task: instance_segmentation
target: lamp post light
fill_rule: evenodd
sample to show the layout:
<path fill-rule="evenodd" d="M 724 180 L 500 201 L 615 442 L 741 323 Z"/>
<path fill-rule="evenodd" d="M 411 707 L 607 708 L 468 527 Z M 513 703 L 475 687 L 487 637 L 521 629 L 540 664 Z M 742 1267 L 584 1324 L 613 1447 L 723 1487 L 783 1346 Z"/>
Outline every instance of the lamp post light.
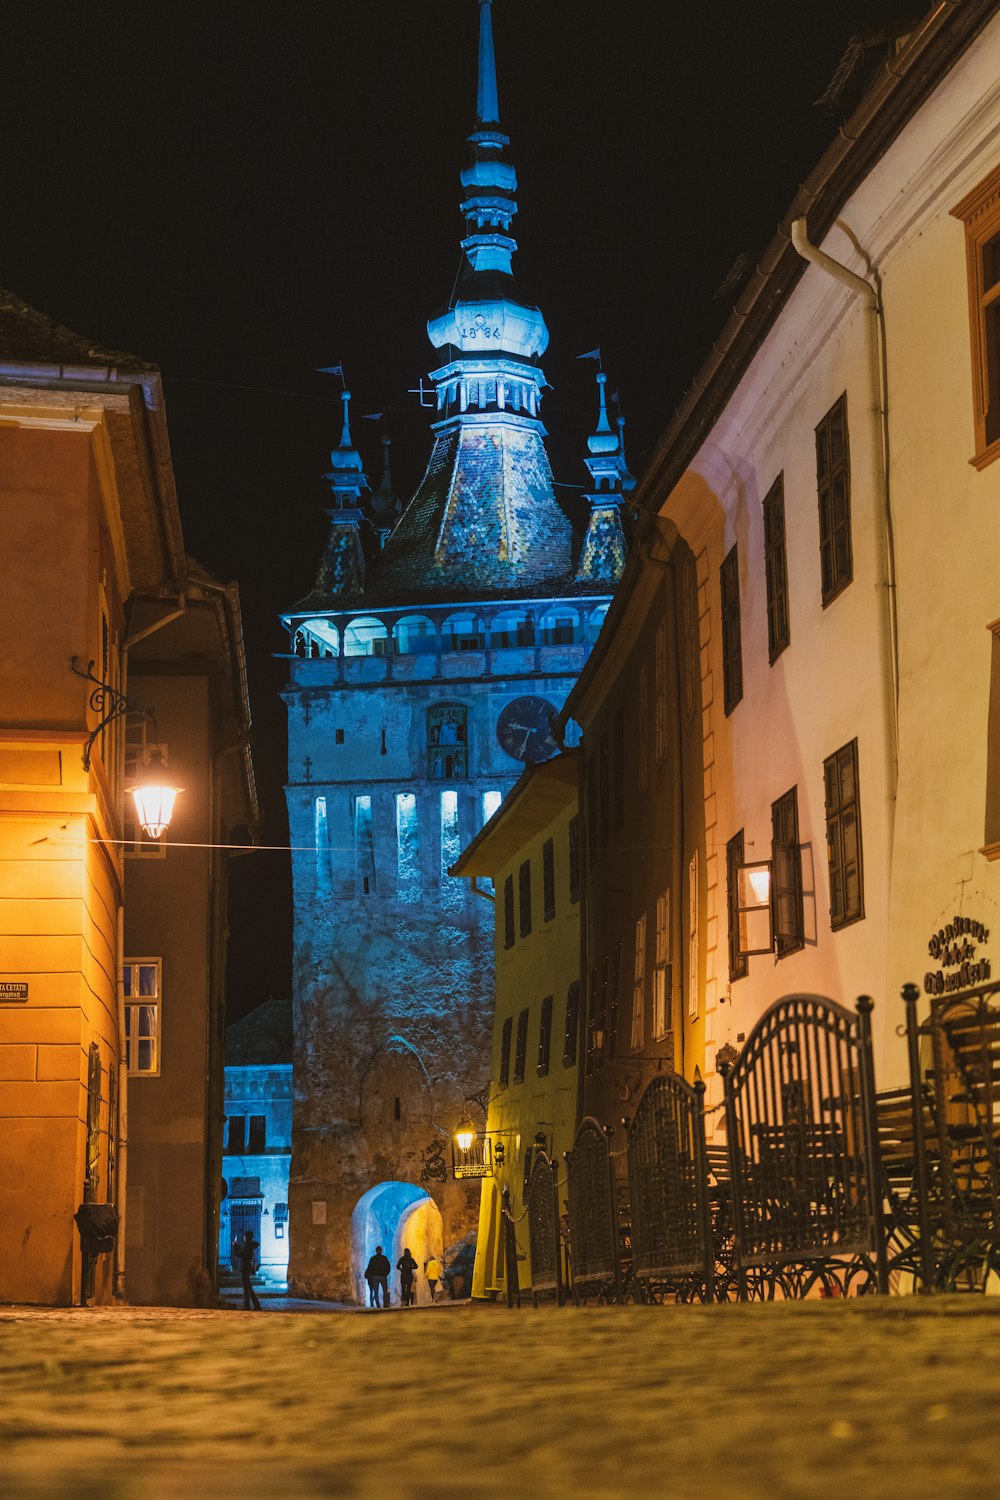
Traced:
<path fill-rule="evenodd" d="M 140 824 L 149 838 L 157 839 L 161 837 L 170 823 L 177 794 L 183 789 L 173 784 L 169 776 L 164 745 L 155 744 L 147 748 L 138 781 L 135 786 L 125 789 L 133 796 Z M 117 719 L 132 713 L 152 720 L 155 730 L 155 717 L 151 710 L 136 707 L 116 688 L 94 675 L 94 660 L 90 661 L 85 672 L 77 665 L 79 658 L 75 656 L 70 659 L 70 672 L 94 684 L 90 699 L 91 707 L 100 717 L 83 748 L 83 766 L 85 771 L 90 769 L 93 745 L 103 729 Z"/>
<path fill-rule="evenodd" d="M 150 748 L 149 757 L 142 767 L 138 782 L 127 790 L 134 800 L 139 821 L 145 833 L 152 839 L 159 839 L 169 825 L 177 795 L 183 789 L 172 784 L 167 768 L 165 755 L 162 746 L 156 745 Z"/>

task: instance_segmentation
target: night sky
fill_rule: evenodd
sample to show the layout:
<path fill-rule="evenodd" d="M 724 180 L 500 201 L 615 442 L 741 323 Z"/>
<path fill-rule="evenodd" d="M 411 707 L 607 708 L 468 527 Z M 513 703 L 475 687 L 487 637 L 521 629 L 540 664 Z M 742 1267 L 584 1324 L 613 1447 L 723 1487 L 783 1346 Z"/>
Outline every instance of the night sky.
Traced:
<path fill-rule="evenodd" d="M 408 392 L 435 364 L 424 323 L 448 301 L 460 257 L 459 177 L 474 116 L 477 7 L 473 0 L 246 0 L 3 3 L 0 69 L 4 202 L 0 283 L 75 332 L 156 363 L 162 371 L 187 550 L 222 578 L 241 584 L 265 843 L 285 843 L 283 662 L 271 655 L 287 648 L 275 616 L 309 590 L 326 533 L 324 470 L 339 433 L 339 383 L 315 368 L 343 361 L 353 400 L 353 434 L 376 486 L 380 475 L 379 423 L 360 420 L 362 412 L 384 411 L 397 494 L 409 498 L 430 452 L 428 414 Z M 852 35 L 924 9 L 919 0 L 697 0 L 495 0 L 494 15 L 501 119 L 519 177 L 517 290 L 542 308 L 552 337 L 542 364 L 551 387 L 543 407 L 556 481 L 583 485 L 582 444 L 595 408 L 594 365 L 575 356 L 600 344 L 611 388 L 620 390 L 630 465 L 637 474 L 730 310 L 713 295 L 738 256 L 765 247 L 796 190 L 834 135 L 839 119 L 815 107 Z M 229 1005 L 234 1016 L 290 988 L 290 897 L 287 855 L 266 852 L 235 862 Z"/>

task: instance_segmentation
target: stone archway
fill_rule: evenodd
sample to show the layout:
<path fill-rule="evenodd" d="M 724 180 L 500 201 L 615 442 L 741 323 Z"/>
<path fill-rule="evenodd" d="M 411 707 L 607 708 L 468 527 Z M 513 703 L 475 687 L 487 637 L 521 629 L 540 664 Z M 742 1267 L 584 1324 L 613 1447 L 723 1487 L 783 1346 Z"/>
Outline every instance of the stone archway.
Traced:
<path fill-rule="evenodd" d="M 399 1304 L 399 1279 L 395 1268 L 405 1246 L 409 1248 L 419 1268 L 415 1286 L 417 1305 L 428 1303 L 429 1295 L 422 1265 L 432 1254 L 441 1259 L 443 1252 L 443 1229 L 440 1209 L 428 1193 L 416 1184 L 399 1181 L 385 1181 L 367 1191 L 358 1201 L 352 1214 L 351 1229 L 351 1276 L 356 1300 L 364 1306 L 369 1299 L 363 1271 L 377 1245 L 381 1244 L 393 1267 L 390 1277 L 391 1304 Z"/>

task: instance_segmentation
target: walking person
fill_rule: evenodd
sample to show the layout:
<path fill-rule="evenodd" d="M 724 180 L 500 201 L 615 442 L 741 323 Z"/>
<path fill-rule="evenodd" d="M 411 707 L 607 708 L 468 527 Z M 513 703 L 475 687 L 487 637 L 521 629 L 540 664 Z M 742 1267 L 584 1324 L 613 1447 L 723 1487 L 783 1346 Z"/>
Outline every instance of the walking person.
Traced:
<path fill-rule="evenodd" d="M 436 1301 L 436 1287 L 441 1278 L 442 1272 L 441 1262 L 433 1255 L 424 1265 L 424 1270 L 428 1283 L 432 1302 Z"/>
<path fill-rule="evenodd" d="M 397 1264 L 397 1269 L 400 1273 L 400 1281 L 401 1301 L 403 1306 L 414 1306 L 413 1280 L 418 1265 L 407 1246 Z"/>
<path fill-rule="evenodd" d="M 388 1279 L 391 1269 L 390 1262 L 384 1254 L 382 1245 L 377 1245 L 375 1253 L 370 1259 L 365 1272 L 365 1278 L 369 1286 L 370 1302 L 372 1306 L 379 1308 L 379 1292 L 381 1288 L 382 1308 L 389 1307 Z"/>
<path fill-rule="evenodd" d="M 260 1244 L 255 1238 L 251 1229 L 247 1229 L 239 1246 L 238 1256 L 243 1294 L 243 1306 L 245 1310 L 261 1310 L 261 1306 L 251 1282 L 251 1277 L 254 1269 L 255 1253 Z"/>

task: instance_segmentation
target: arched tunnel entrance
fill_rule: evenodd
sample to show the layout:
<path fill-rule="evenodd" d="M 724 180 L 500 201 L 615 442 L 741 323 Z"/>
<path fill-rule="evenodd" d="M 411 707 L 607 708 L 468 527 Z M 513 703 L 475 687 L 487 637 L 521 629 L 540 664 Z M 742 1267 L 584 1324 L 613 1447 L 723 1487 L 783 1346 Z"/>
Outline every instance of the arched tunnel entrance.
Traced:
<path fill-rule="evenodd" d="M 396 1264 L 405 1248 L 409 1249 L 418 1266 L 414 1287 L 418 1306 L 430 1301 L 423 1265 L 433 1254 L 441 1259 L 443 1252 L 443 1230 L 440 1210 L 426 1190 L 414 1184 L 400 1181 L 386 1181 L 367 1191 L 358 1201 L 352 1214 L 351 1237 L 351 1273 L 357 1301 L 365 1306 L 368 1300 L 368 1289 L 364 1277 L 365 1268 L 377 1245 L 382 1245 L 392 1267 L 389 1283 L 391 1305 L 398 1306 L 400 1301 L 399 1280 Z"/>

